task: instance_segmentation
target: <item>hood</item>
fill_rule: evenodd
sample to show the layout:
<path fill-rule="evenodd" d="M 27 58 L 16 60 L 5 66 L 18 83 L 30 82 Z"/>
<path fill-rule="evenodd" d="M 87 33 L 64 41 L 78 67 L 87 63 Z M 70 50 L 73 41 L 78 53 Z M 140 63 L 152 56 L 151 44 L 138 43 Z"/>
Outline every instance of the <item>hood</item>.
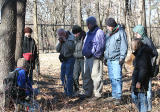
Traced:
<path fill-rule="evenodd" d="M 145 29 L 145 27 L 141 25 L 138 25 L 133 28 L 133 32 L 140 34 L 142 37 L 143 38 L 147 36 Z"/>

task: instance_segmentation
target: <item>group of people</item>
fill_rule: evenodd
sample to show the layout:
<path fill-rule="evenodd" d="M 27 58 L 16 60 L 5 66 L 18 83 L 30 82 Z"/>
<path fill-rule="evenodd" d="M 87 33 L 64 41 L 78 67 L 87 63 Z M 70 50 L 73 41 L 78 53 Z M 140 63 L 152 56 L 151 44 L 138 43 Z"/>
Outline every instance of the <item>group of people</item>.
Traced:
<path fill-rule="evenodd" d="M 112 88 L 112 98 L 115 105 L 121 104 L 122 98 L 122 67 L 125 61 L 126 55 L 127 57 L 128 45 L 127 36 L 123 25 L 117 23 L 114 18 L 109 18 L 105 21 L 107 29 L 107 33 L 106 34 L 98 27 L 97 22 L 95 17 L 91 16 L 87 18 L 86 22 L 88 29 L 87 34 L 80 26 L 76 25 L 72 27 L 72 32 L 65 30 L 61 28 L 57 30 L 58 39 L 59 41 L 56 47 L 57 52 L 60 52 L 59 59 L 61 62 L 61 78 L 62 84 L 64 88 L 65 95 L 71 97 L 79 93 L 79 79 L 80 73 L 82 76 L 84 94 L 80 95 L 81 98 L 90 98 L 95 101 L 102 98 L 103 78 L 103 62 L 108 68 L 108 73 Z M 132 42 L 132 49 L 135 56 L 134 62 L 134 70 L 132 76 L 132 97 L 133 101 L 137 106 L 140 112 L 151 111 L 152 107 L 152 89 L 151 85 L 152 77 L 152 69 L 155 64 L 158 54 L 156 49 L 152 41 L 147 36 L 145 27 L 141 25 L 138 25 L 133 28 L 133 32 L 135 33 L 135 37 Z"/>

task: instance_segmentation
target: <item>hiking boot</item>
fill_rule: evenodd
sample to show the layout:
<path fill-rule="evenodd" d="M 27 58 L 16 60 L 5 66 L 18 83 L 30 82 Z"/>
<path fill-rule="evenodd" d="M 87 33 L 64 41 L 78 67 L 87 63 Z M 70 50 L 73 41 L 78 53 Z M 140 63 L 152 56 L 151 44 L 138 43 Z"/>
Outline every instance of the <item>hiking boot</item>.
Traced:
<path fill-rule="evenodd" d="M 83 94 L 84 95 L 80 95 L 80 99 L 82 100 L 92 97 L 84 94 Z"/>
<path fill-rule="evenodd" d="M 121 100 L 120 99 L 116 99 L 114 102 L 115 107 L 116 106 L 121 105 Z"/>
<path fill-rule="evenodd" d="M 73 96 L 76 97 L 78 97 L 80 92 L 79 91 L 75 91 L 77 92 L 74 92 Z"/>

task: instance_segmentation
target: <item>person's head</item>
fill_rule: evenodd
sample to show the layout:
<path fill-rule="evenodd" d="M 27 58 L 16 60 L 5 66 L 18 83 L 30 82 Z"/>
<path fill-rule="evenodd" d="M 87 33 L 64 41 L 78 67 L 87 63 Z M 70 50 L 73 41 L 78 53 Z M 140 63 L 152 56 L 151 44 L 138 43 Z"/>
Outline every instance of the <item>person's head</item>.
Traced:
<path fill-rule="evenodd" d="M 62 28 L 58 29 L 57 32 L 58 38 L 66 38 L 67 36 L 67 35 L 66 31 Z"/>
<path fill-rule="evenodd" d="M 82 32 L 82 30 L 80 26 L 76 25 L 74 25 L 72 29 L 72 33 L 73 33 L 75 37 L 79 37 L 81 32 Z"/>
<path fill-rule="evenodd" d="M 111 33 L 113 30 L 117 25 L 117 24 L 114 18 L 109 18 L 107 19 L 106 20 L 106 24 L 107 28 Z"/>
<path fill-rule="evenodd" d="M 33 31 L 30 27 L 26 27 L 24 30 L 24 34 L 25 36 L 30 38 Z"/>
<path fill-rule="evenodd" d="M 137 38 L 136 38 L 132 40 L 131 45 L 132 50 L 135 51 L 141 47 L 143 43 L 142 43 L 141 39 Z"/>
<path fill-rule="evenodd" d="M 22 68 L 28 68 L 29 64 L 28 63 L 25 59 L 26 58 L 19 58 L 17 62 L 17 67 Z"/>
<path fill-rule="evenodd" d="M 147 36 L 146 30 L 144 26 L 140 25 L 138 25 L 133 28 L 133 32 L 134 32 L 136 37 L 138 38 L 142 38 L 146 36 Z"/>
<path fill-rule="evenodd" d="M 97 22 L 95 17 L 91 16 L 87 18 L 86 23 L 89 30 L 92 30 L 96 25 L 97 27 Z"/>

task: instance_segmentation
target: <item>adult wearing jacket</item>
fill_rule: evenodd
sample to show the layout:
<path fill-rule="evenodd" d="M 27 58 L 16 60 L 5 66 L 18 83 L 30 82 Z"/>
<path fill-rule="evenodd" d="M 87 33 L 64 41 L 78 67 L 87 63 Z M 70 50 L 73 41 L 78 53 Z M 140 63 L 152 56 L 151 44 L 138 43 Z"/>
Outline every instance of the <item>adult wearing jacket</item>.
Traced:
<path fill-rule="evenodd" d="M 89 31 L 87 33 L 85 38 L 83 47 L 82 52 L 82 53 L 85 57 L 84 77 L 83 85 L 85 92 L 85 96 L 88 97 L 92 96 L 92 93 L 94 93 L 93 101 L 94 100 L 98 100 L 101 96 L 102 89 L 103 85 L 103 77 L 102 73 L 103 69 L 103 63 L 102 63 L 104 51 L 105 49 L 105 35 L 103 31 L 97 26 L 96 18 L 92 16 L 86 20 L 86 21 Z"/>
<path fill-rule="evenodd" d="M 108 72 L 112 87 L 112 98 L 115 99 L 115 105 L 119 105 L 121 101 L 122 93 L 122 66 L 124 62 L 125 58 L 127 54 L 128 47 L 128 43 L 126 33 L 124 29 L 119 25 L 116 22 L 113 18 L 108 18 L 110 19 L 106 20 L 107 30 L 108 28 L 108 33 L 106 35 L 106 47 L 104 55 L 105 57 L 105 62 L 108 67 Z"/>
<path fill-rule="evenodd" d="M 84 56 L 82 54 L 82 50 L 84 38 L 85 38 L 86 34 L 81 28 L 80 26 L 76 25 L 74 25 L 72 29 L 72 33 L 74 34 L 75 38 L 75 50 L 73 56 L 74 54 L 75 59 L 74 70 L 73 75 L 74 81 L 74 85 L 75 95 L 78 95 L 79 93 L 79 77 L 81 73 L 82 75 L 82 80 L 84 80 L 83 75 L 84 77 Z"/>
<path fill-rule="evenodd" d="M 146 45 L 142 43 L 140 39 L 136 39 L 132 41 L 132 47 L 134 51 L 135 58 L 133 62 L 134 68 L 134 70 L 132 76 L 132 99 L 133 101 L 136 105 L 139 111 L 140 112 L 147 112 L 148 108 L 147 110 L 148 103 L 147 105 L 147 94 L 149 82 L 149 80 L 151 76 L 152 70 L 152 66 L 150 57 L 153 56 L 153 53 L 151 48 L 150 48 Z"/>
<path fill-rule="evenodd" d="M 29 73 L 29 77 L 32 82 L 33 80 L 33 70 L 35 67 L 35 63 L 38 58 L 37 49 L 37 47 L 35 41 L 31 36 L 32 32 L 33 32 L 31 28 L 30 27 L 26 27 L 24 30 L 24 38 L 22 46 L 22 51 L 23 55 L 26 53 L 32 53 L 32 59 L 28 60 L 29 64 L 30 64 Z"/>
<path fill-rule="evenodd" d="M 66 31 L 63 29 L 58 29 L 57 32 L 59 42 L 58 43 L 56 47 L 56 51 L 60 53 L 59 58 L 62 63 L 61 66 L 61 78 L 62 84 L 64 87 L 64 89 L 66 96 L 72 97 L 73 93 L 73 76 L 74 62 L 75 60 L 73 56 L 74 51 L 75 47 L 74 41 L 74 37 L 71 33 Z"/>
<path fill-rule="evenodd" d="M 151 59 L 152 66 L 155 66 L 157 57 L 158 57 L 158 53 L 157 50 L 152 41 L 149 37 L 148 39 L 147 33 L 145 27 L 141 25 L 138 25 L 133 28 L 133 32 L 136 34 L 136 38 L 137 38 L 141 39 L 142 43 L 148 45 L 152 50 L 153 58 L 152 56 L 150 57 Z M 150 78 L 148 91 L 147 94 L 148 109 L 148 111 L 151 111 L 152 109 L 152 78 Z"/>

